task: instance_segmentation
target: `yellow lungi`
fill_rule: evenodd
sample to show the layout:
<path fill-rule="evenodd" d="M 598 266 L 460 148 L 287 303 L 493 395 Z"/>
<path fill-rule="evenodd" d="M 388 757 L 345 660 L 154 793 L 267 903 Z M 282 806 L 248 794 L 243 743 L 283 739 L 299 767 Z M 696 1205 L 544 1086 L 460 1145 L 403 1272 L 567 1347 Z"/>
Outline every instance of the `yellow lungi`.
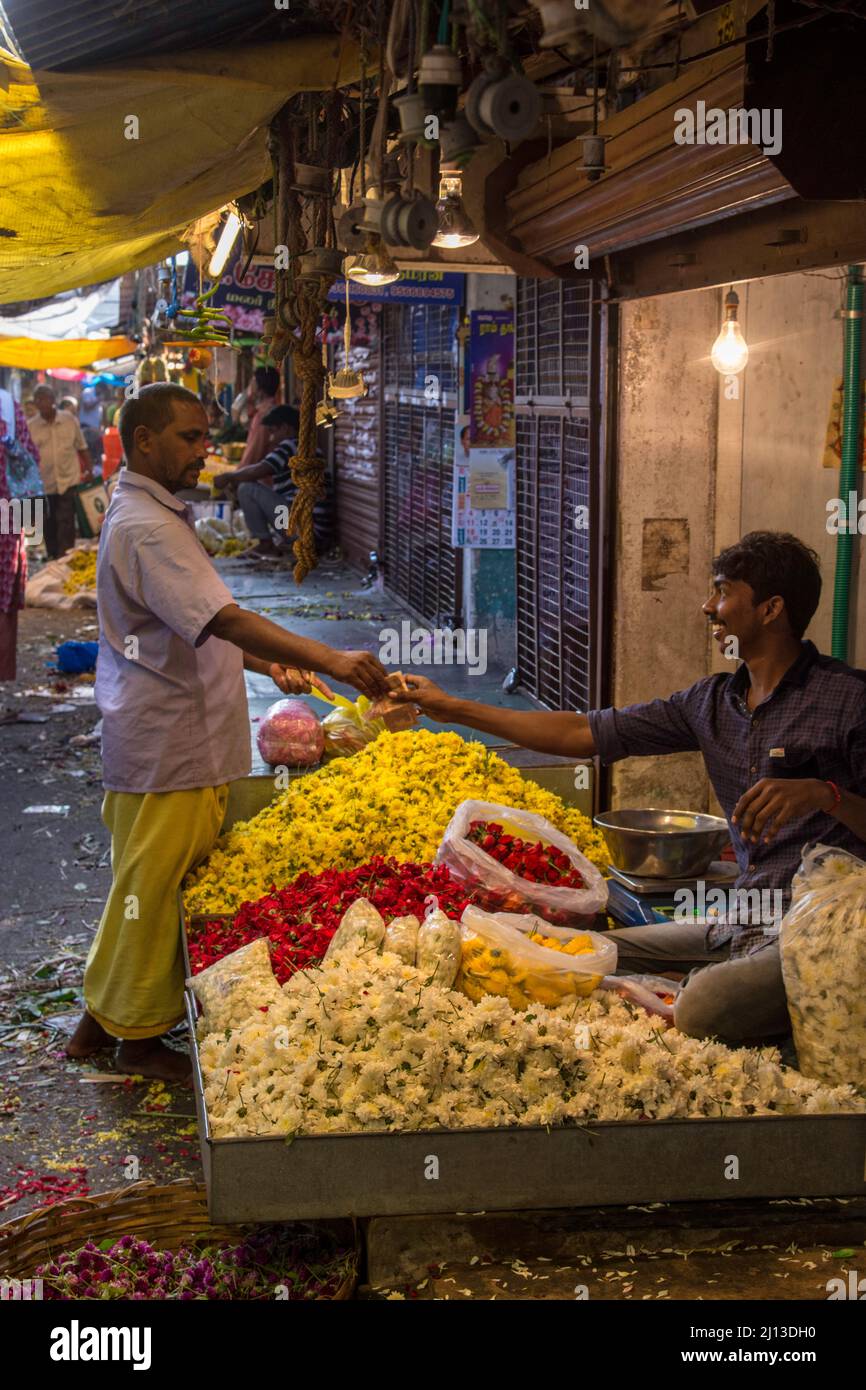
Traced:
<path fill-rule="evenodd" d="M 228 797 L 228 784 L 219 786 L 159 793 L 106 792 L 101 817 L 112 836 L 112 887 L 85 966 L 84 995 L 87 1010 L 109 1034 L 126 1040 L 159 1036 L 182 1019 L 184 974 L 177 899 L 178 890 L 187 872 L 210 853 L 222 825 Z"/>

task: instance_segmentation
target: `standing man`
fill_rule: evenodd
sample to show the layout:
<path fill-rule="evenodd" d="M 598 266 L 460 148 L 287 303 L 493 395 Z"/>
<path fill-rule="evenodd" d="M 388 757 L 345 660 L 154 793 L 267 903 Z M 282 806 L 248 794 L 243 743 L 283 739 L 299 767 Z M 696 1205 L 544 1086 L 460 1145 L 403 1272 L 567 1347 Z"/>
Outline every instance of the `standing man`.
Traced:
<path fill-rule="evenodd" d="M 100 472 L 102 457 L 102 432 L 103 410 L 94 386 L 88 386 L 83 389 L 78 410 L 78 416 L 83 436 L 90 454 L 94 472 Z"/>
<path fill-rule="evenodd" d="M 804 635 L 820 601 L 821 579 L 816 554 L 791 534 L 752 531 L 714 558 L 711 593 L 701 607 L 719 646 L 733 639 L 742 662 L 734 672 L 703 677 L 687 689 L 644 704 L 580 713 L 506 710 L 450 696 L 425 677 L 407 677 L 408 693 L 391 692 L 396 701 L 414 701 L 435 721 L 468 725 L 529 748 L 583 759 L 597 754 L 606 765 L 627 757 L 701 750 L 711 783 L 729 824 L 739 869 L 734 890 L 779 890 L 785 910 L 804 846 L 811 840 L 838 847 L 866 860 L 866 673 L 820 653 Z M 780 960 L 777 919 L 742 922 L 737 909 L 714 925 L 670 922 L 609 932 L 618 947 L 620 970 L 690 972 L 675 1005 L 675 1027 L 693 1036 L 714 1035 L 731 1045 L 784 1035 L 790 1029 Z"/>
<path fill-rule="evenodd" d="M 100 537 L 96 580 L 100 629 L 95 698 L 103 718 L 104 821 L 112 836 L 112 887 L 84 970 L 85 1013 L 66 1050 L 78 1058 L 119 1042 L 118 1070 L 179 1081 L 190 1076 L 190 1058 L 165 1046 L 160 1037 L 183 1017 L 183 968 L 176 894 L 187 872 L 208 855 L 221 829 L 231 781 L 248 775 L 251 766 L 249 721 L 243 669 L 270 675 L 282 692 L 308 692 L 313 669 L 375 697 L 386 689 L 385 671 L 367 651 L 343 652 L 293 634 L 236 604 L 196 537 L 189 509 L 174 494 L 196 484 L 207 450 L 208 422 L 202 402 L 182 386 L 157 382 L 125 404 L 119 424 L 126 458 Z"/>
<path fill-rule="evenodd" d="M 37 412 L 29 421 L 31 437 L 39 451 L 40 471 L 45 491 L 46 507 L 44 526 L 45 543 L 49 559 L 56 559 L 75 546 L 74 488 L 81 482 L 91 481 L 92 462 L 76 416 L 68 411 L 57 409 L 54 391 L 47 385 L 41 384 L 34 390 L 33 397 Z"/>

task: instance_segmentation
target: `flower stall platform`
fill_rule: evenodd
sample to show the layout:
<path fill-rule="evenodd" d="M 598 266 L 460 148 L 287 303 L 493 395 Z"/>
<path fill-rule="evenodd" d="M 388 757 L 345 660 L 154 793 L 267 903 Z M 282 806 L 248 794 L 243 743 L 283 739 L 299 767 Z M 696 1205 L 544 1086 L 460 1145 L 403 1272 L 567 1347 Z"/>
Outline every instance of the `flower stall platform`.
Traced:
<path fill-rule="evenodd" d="M 218 1223 L 328 1218 L 543 1210 L 663 1202 L 866 1195 L 866 1113 L 799 1114 L 604 1121 L 567 1125 L 312 1134 L 286 1138 L 266 1136 L 214 1137 L 206 1109 L 202 1069 L 196 1040 L 197 1000 L 187 991 L 187 1012 L 193 1051 L 194 1089 L 210 1218 Z M 527 777 L 575 803 L 573 764 L 508 750 L 502 754 Z M 234 784 L 225 828 L 260 811 L 277 795 L 272 777 L 254 777 Z M 197 924 L 181 905 L 184 953 L 189 976 L 188 928 Z"/>

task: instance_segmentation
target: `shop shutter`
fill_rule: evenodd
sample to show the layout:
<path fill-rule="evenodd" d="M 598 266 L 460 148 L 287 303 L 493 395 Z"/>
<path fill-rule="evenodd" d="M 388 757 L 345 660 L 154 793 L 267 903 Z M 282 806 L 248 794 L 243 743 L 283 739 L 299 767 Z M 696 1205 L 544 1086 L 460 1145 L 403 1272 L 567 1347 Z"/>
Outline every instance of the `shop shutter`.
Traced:
<path fill-rule="evenodd" d="M 460 553 L 451 546 L 451 520 L 453 485 L 453 454 L 457 375 L 457 308 L 435 305 L 387 305 L 384 311 L 383 339 L 384 503 L 384 572 L 386 586 L 422 618 L 436 626 L 460 625 L 462 604 Z"/>
<path fill-rule="evenodd" d="M 594 618 L 598 608 L 600 487 L 597 346 L 592 288 L 588 282 L 518 278 L 516 329 L 516 500 L 517 664 L 521 686 L 550 708 L 586 710 L 598 700 L 600 655 Z M 588 516 L 589 526 L 575 525 Z"/>
<path fill-rule="evenodd" d="M 352 564 L 366 572 L 369 568 L 369 554 L 380 549 L 380 389 L 381 305 L 353 306 L 353 333 L 349 366 L 362 372 L 368 388 L 366 397 L 340 402 L 339 414 L 334 427 L 334 461 L 338 540 L 343 553 Z M 345 366 L 345 352 L 341 341 L 333 348 L 333 371 Z"/>

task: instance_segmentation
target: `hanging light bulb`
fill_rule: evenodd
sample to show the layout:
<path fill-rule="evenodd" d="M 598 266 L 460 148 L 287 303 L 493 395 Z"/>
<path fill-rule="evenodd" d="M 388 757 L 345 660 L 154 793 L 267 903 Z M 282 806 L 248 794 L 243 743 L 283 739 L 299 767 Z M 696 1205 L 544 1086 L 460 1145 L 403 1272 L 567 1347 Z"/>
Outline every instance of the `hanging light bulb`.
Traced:
<path fill-rule="evenodd" d="M 241 218 L 233 211 L 229 211 L 208 266 L 208 278 L 217 279 L 222 273 L 242 226 Z"/>
<path fill-rule="evenodd" d="M 479 240 L 479 236 L 464 206 L 462 196 L 462 176 L 456 172 L 442 173 L 440 180 L 439 199 L 436 206 L 439 222 L 439 228 L 431 244 L 441 248 L 457 248 L 471 245 Z"/>
<path fill-rule="evenodd" d="M 399 279 L 401 273 L 379 235 L 374 233 L 367 236 L 363 252 L 347 256 L 343 263 L 343 273 L 347 278 L 363 285 L 374 287 L 386 285 Z"/>
<path fill-rule="evenodd" d="M 716 370 L 724 375 L 735 375 L 743 370 L 748 360 L 749 350 L 737 318 L 739 299 L 732 287 L 725 298 L 725 320 L 711 350 L 711 361 Z"/>

